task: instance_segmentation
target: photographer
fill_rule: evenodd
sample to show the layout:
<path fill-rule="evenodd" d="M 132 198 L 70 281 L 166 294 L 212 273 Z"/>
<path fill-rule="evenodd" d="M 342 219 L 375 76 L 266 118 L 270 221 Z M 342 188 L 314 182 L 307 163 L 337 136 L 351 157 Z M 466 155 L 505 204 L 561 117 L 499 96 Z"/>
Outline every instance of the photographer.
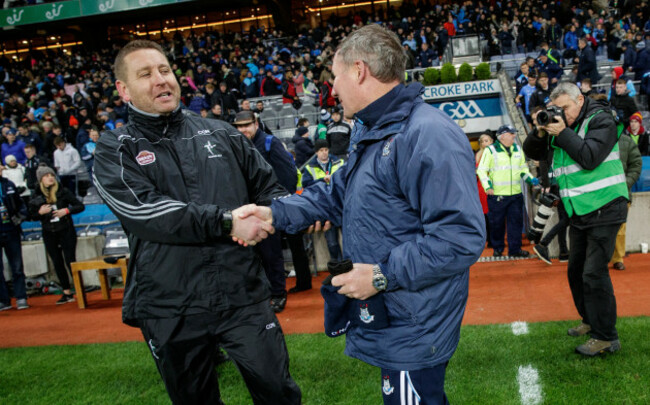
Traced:
<path fill-rule="evenodd" d="M 575 84 L 563 82 L 556 87 L 550 96 L 552 105 L 561 108 L 562 112 L 547 109 L 536 113 L 533 118 L 536 126 L 528 136 L 523 146 L 524 151 L 532 159 L 543 160 L 552 149 L 554 176 L 558 183 L 562 202 L 570 219 L 570 254 L 568 268 L 569 284 L 576 307 L 582 319 L 582 324 L 567 331 L 570 336 L 580 336 L 590 333 L 591 339 L 576 348 L 578 353 L 588 356 L 594 356 L 606 351 L 613 352 L 621 349 L 616 328 L 616 303 L 608 268 L 608 262 L 614 250 L 616 235 L 621 224 L 626 221 L 628 194 L 624 172 L 619 156 L 617 126 L 607 104 L 583 96 Z"/>

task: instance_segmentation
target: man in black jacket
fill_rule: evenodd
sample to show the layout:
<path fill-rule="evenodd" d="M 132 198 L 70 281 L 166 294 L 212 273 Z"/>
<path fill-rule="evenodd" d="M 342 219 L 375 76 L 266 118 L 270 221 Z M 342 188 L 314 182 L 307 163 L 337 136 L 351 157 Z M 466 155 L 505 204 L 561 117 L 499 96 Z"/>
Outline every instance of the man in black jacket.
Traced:
<path fill-rule="evenodd" d="M 21 232 L 20 223 L 26 216 L 26 212 L 24 204 L 16 191 L 14 183 L 1 176 L 3 166 L 0 166 L 0 249 L 4 250 L 6 256 L 10 267 L 12 276 L 13 292 L 16 299 L 16 307 L 20 310 L 28 308 L 25 280 L 21 250 Z M 8 310 L 12 308 L 11 303 L 11 299 L 4 276 L 3 266 L 0 261 L 0 311 Z"/>
<path fill-rule="evenodd" d="M 616 327 L 616 302 L 607 264 L 614 250 L 616 235 L 627 214 L 628 192 L 622 165 L 618 155 L 618 133 L 615 121 L 606 103 L 584 97 L 575 84 L 564 82 L 558 85 L 551 94 L 552 104 L 563 109 L 563 116 L 544 126 L 537 124 L 537 113 L 532 117 L 537 126 L 529 134 L 523 145 L 524 152 L 530 159 L 545 160 L 551 148 L 554 152 L 553 162 L 554 176 L 558 183 L 561 198 L 570 220 L 570 251 L 568 267 L 568 279 L 575 305 L 582 319 L 582 324 L 568 330 L 570 336 L 582 336 L 590 333 L 591 339 L 576 348 L 578 353 L 588 356 L 620 350 L 620 343 Z"/>
<path fill-rule="evenodd" d="M 152 41 L 135 40 L 129 43 L 118 53 L 114 66 L 117 90 L 129 106 L 129 125 L 105 133 L 99 140 L 95 154 L 95 184 L 100 194 L 120 221 L 129 238 L 130 257 L 123 304 L 123 322 L 141 329 L 173 404 L 222 403 L 215 369 L 218 347 L 223 347 L 240 370 L 255 404 L 300 404 L 300 390 L 290 376 L 287 351 L 278 320 L 268 305 L 269 285 L 257 256 L 251 248 L 232 243 L 236 236 L 242 245 L 254 245 L 274 231 L 271 225 L 260 220 L 246 221 L 240 217 L 240 207 L 250 203 L 269 204 L 272 199 L 287 195 L 268 165 L 246 138 L 226 123 L 184 114 L 180 107 L 180 88 L 162 48 Z"/>
<path fill-rule="evenodd" d="M 597 69 L 597 64 L 594 52 L 590 45 L 585 38 L 580 38 L 578 41 L 578 46 L 580 50 L 580 55 L 577 59 L 578 67 L 578 72 L 576 80 L 578 83 L 584 78 L 590 78 L 593 84 L 598 83 L 600 76 Z"/>
<path fill-rule="evenodd" d="M 613 110 L 615 111 L 618 118 L 625 126 L 628 126 L 630 117 L 639 110 L 634 100 L 628 93 L 627 83 L 625 79 L 617 79 L 615 86 L 615 94 L 611 98 L 610 102 Z"/>

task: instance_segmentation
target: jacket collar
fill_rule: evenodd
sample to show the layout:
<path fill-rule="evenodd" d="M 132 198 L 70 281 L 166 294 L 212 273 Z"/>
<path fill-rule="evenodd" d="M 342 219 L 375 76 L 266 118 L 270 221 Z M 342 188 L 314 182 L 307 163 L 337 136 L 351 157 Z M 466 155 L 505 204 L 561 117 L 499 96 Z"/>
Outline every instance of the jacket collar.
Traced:
<path fill-rule="evenodd" d="M 397 132 L 403 127 L 415 104 L 424 102 L 419 95 L 424 91 L 424 87 L 419 83 L 412 83 L 407 86 L 399 84 L 385 95 L 368 106 L 355 115 L 355 126 L 358 125 L 365 127 L 366 131 L 361 130 L 361 135 L 357 142 L 377 140 L 382 139 Z M 379 106 L 381 112 L 377 120 L 369 125 L 362 121 L 368 110 Z"/>
<path fill-rule="evenodd" d="M 143 111 L 139 109 L 129 102 L 128 104 L 129 114 L 129 123 L 135 123 L 140 129 L 149 134 L 155 134 L 159 136 L 167 133 L 167 129 L 173 125 L 179 124 L 184 118 L 181 107 L 179 102 L 178 107 L 168 115 L 154 114 Z"/>

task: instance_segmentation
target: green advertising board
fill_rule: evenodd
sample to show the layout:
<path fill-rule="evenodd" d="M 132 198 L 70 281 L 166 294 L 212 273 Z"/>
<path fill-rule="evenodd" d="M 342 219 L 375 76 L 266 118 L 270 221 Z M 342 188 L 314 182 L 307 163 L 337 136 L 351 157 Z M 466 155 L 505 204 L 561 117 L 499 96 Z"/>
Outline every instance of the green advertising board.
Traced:
<path fill-rule="evenodd" d="M 148 7 L 153 7 L 191 1 L 194 0 L 69 0 L 53 3 L 36 5 L 6 9 L 0 10 L 0 27 L 8 27 L 48 22 L 111 13 L 121 12 Z"/>

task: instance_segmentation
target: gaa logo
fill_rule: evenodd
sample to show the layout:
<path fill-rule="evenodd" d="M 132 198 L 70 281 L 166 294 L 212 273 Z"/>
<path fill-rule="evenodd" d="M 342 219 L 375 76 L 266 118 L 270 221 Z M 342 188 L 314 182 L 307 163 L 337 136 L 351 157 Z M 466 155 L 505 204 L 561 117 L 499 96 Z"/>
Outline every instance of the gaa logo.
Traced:
<path fill-rule="evenodd" d="M 486 116 L 474 100 L 467 101 L 447 102 L 440 104 L 439 108 L 444 112 L 450 116 L 453 120 L 468 119 L 479 117 L 483 117 Z"/>

